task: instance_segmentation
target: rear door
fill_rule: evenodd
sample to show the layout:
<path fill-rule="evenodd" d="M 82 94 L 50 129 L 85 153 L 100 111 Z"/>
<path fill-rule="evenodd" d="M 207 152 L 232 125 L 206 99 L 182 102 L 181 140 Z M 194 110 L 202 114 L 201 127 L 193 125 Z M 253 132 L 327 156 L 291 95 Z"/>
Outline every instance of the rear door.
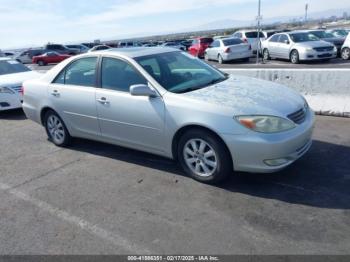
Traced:
<path fill-rule="evenodd" d="M 84 137 L 93 137 L 101 135 L 97 117 L 95 90 L 96 88 L 96 79 L 97 57 L 93 56 L 78 59 L 66 66 L 66 67 L 58 76 L 48 88 L 49 96 L 55 110 L 61 117 L 71 131 L 73 131 L 73 135 L 78 135 Z"/>
<path fill-rule="evenodd" d="M 278 57 L 278 44 L 279 44 L 278 42 L 280 35 L 275 35 L 271 37 L 270 40 L 266 40 L 268 41 L 267 45 L 267 48 L 271 57 Z"/>

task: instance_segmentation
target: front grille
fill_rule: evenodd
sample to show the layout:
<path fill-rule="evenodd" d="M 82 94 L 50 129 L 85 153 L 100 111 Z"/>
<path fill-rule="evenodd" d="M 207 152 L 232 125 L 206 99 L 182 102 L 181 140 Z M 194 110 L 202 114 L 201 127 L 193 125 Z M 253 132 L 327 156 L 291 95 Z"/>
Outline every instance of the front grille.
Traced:
<path fill-rule="evenodd" d="M 325 54 L 318 55 L 318 58 L 327 58 L 332 56 L 332 54 L 327 54 L 329 53 Z"/>
<path fill-rule="evenodd" d="M 293 121 L 293 122 L 297 124 L 301 124 L 305 121 L 306 117 L 306 113 L 305 109 L 301 109 L 289 115 L 288 116 L 289 119 Z"/>
<path fill-rule="evenodd" d="M 332 46 L 328 47 L 318 47 L 312 48 L 318 52 L 322 52 L 331 51 L 333 50 L 333 47 Z"/>

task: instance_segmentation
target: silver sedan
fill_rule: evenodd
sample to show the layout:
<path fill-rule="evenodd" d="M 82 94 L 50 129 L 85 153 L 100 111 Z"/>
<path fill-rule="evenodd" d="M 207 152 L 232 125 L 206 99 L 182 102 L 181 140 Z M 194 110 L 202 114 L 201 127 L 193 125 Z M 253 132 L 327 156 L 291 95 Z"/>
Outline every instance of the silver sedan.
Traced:
<path fill-rule="evenodd" d="M 72 137 L 80 137 L 119 145 L 151 153 L 178 160 L 185 172 L 196 180 L 207 183 L 217 183 L 223 180 L 234 171 L 267 173 L 279 171 L 296 161 L 308 151 L 312 142 L 311 138 L 314 124 L 314 114 L 303 97 L 292 90 L 280 85 L 250 78 L 228 75 L 185 53 L 171 48 L 157 48 L 146 48 L 114 49 L 77 56 L 63 62 L 51 70 L 42 78 L 24 83 L 24 99 L 23 108 L 28 118 L 44 126 L 50 140 L 57 146 L 68 146 Z"/>
<path fill-rule="evenodd" d="M 213 42 L 206 50 L 204 55 L 206 60 L 215 60 L 222 64 L 229 61 L 242 59 L 248 61 L 253 54 L 251 45 L 247 43 L 244 43 L 241 39 L 237 38 L 226 38 L 224 39 L 218 39 Z"/>
<path fill-rule="evenodd" d="M 272 36 L 268 39 L 262 42 L 262 47 L 264 60 L 268 60 L 271 58 L 277 58 L 286 59 L 290 60 L 293 64 L 297 64 L 301 61 L 320 60 L 326 60 L 336 58 L 338 50 L 333 44 L 323 41 L 318 38 L 312 34 L 307 32 L 291 32 L 289 33 L 284 33 L 276 34 Z"/>

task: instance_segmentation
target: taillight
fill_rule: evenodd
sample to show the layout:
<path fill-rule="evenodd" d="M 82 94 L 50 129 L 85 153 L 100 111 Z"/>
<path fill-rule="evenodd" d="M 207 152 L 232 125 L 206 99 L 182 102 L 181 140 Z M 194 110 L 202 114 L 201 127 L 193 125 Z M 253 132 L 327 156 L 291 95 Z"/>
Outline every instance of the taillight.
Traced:
<path fill-rule="evenodd" d="M 22 84 L 20 91 L 20 94 L 24 95 L 24 88 Z"/>
<path fill-rule="evenodd" d="M 229 53 L 231 51 L 230 48 L 226 48 L 224 52 L 227 53 Z"/>

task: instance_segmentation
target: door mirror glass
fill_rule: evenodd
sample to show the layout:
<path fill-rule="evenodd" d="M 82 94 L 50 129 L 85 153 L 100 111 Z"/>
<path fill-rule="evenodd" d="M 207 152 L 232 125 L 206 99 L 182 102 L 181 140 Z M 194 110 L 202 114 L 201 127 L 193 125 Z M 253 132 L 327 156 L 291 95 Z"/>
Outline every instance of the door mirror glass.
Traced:
<path fill-rule="evenodd" d="M 288 45 L 290 44 L 289 40 L 285 40 L 284 43 Z"/>
<path fill-rule="evenodd" d="M 158 96 L 157 92 L 153 89 L 151 88 L 147 85 L 141 84 L 136 84 L 138 85 L 134 85 L 130 86 L 130 94 L 134 96 L 141 96 L 156 97 Z"/>

